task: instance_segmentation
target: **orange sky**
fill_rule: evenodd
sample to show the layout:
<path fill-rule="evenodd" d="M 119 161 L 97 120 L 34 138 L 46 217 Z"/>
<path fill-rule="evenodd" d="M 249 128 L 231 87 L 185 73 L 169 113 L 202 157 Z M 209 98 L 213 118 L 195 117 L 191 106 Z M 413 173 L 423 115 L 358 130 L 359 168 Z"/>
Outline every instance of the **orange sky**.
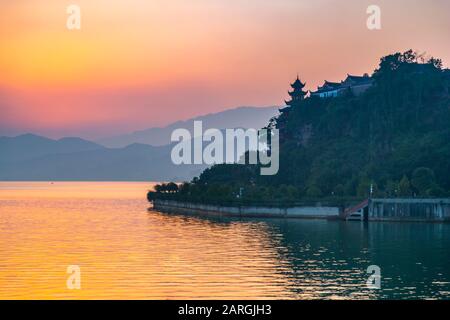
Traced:
<path fill-rule="evenodd" d="M 373 71 L 382 55 L 411 48 L 442 58 L 448 67 L 450 59 L 449 20 L 450 4 L 448 0 L 173 0 L 26 0 L 0 1 L 0 133 L 9 135 L 32 132 L 54 137 L 73 135 L 94 139 L 164 124 L 181 119 L 243 105 L 280 105 L 285 97 L 289 82 L 299 73 L 312 90 L 324 79 L 340 80 L 348 73 L 360 74 Z M 379 4 L 382 10 L 382 31 L 369 31 L 366 27 L 366 9 L 369 4 Z M 81 31 L 69 31 L 66 27 L 66 6 L 77 3 L 81 9 Z"/>

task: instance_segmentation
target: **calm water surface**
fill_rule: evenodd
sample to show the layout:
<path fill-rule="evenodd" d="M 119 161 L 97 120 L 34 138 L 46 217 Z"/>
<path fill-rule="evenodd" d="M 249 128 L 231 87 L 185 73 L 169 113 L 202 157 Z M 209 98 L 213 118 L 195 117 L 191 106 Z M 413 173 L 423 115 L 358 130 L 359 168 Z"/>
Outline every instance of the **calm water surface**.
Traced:
<path fill-rule="evenodd" d="M 351 223 L 301 220 L 257 220 L 205 219 L 191 216 L 169 215 L 151 211 L 145 199 L 146 191 L 151 187 L 151 183 L 94 183 L 0 182 L 0 299 L 109 299 L 192 299 L 211 298 L 260 299 L 264 298 L 293 299 L 346 299 L 421 298 L 450 299 L 450 224 Z M 382 276 L 382 290 L 366 289 L 367 269 L 370 265 L 380 265 Z M 81 290 L 69 290 L 66 285 L 68 265 L 78 265 L 81 269 Z"/>

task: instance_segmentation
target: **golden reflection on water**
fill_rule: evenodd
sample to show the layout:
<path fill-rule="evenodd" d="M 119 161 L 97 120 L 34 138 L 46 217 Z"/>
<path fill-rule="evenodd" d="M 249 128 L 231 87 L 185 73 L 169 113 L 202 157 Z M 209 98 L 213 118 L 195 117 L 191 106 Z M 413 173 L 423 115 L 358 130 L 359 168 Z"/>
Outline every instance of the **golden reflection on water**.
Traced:
<path fill-rule="evenodd" d="M 41 182 L 19 183 L 0 182 L 0 299 L 174 299 L 229 298 L 239 299 L 278 298 L 293 298 L 293 293 L 288 289 L 290 279 L 283 275 L 290 270 L 290 264 L 282 256 L 283 249 L 274 237 L 267 232 L 267 224 L 259 222 L 241 222 L 218 223 L 193 217 L 173 216 L 150 211 L 144 195 L 151 185 L 143 183 L 45 183 Z M 67 277 L 66 270 L 68 265 L 79 265 L 81 269 L 81 290 L 69 290 L 66 285 Z"/>
<path fill-rule="evenodd" d="M 383 298 L 448 299 L 450 295 L 450 257 L 448 249 L 450 242 L 450 224 L 371 223 L 367 224 L 316 220 L 266 220 L 208 219 L 190 216 L 163 214 L 149 210 L 145 192 L 151 187 L 150 183 L 104 182 L 0 182 L 0 299 L 260 299 L 352 299 Z M 366 287 L 367 267 L 374 264 L 380 266 L 382 273 L 382 290 L 370 290 Z M 66 272 L 69 265 L 78 265 L 81 269 L 81 290 L 68 290 L 66 283 L 69 276 Z"/>

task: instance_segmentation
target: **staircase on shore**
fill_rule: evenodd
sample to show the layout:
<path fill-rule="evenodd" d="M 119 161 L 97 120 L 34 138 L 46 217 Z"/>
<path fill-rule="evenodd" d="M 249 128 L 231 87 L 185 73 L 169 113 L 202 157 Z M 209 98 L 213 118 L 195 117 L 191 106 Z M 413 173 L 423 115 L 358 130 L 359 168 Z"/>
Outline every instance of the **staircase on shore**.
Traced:
<path fill-rule="evenodd" d="M 365 220 L 364 213 L 365 209 L 369 206 L 369 199 L 367 199 L 355 206 L 350 208 L 347 208 L 344 213 L 344 217 L 346 221 L 363 221 Z"/>

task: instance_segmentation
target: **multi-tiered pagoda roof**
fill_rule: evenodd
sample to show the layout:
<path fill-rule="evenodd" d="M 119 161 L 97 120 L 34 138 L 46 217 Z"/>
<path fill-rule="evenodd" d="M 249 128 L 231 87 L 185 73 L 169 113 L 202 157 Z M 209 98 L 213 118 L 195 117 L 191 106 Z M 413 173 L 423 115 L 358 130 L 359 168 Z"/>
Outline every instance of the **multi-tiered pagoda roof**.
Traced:
<path fill-rule="evenodd" d="M 291 99 L 289 101 L 285 101 L 286 105 L 291 106 L 300 101 L 304 99 L 307 92 L 303 91 L 304 86 L 305 88 L 305 83 L 302 83 L 298 76 L 294 83 L 290 84 L 293 90 L 288 92 L 289 95 Z"/>

